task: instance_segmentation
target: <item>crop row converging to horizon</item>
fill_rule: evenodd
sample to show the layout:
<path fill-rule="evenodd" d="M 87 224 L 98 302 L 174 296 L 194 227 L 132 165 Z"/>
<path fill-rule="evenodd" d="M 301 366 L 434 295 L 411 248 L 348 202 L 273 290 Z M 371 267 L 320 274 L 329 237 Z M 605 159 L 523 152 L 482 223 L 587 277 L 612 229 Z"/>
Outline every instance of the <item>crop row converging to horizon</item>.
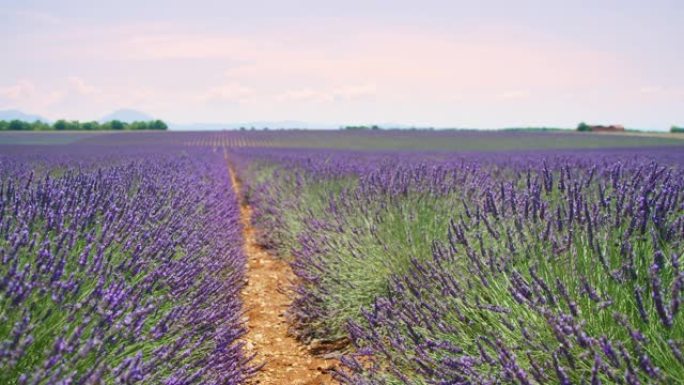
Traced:
<path fill-rule="evenodd" d="M 240 150 L 246 165 L 246 179 L 253 181 L 249 191 L 263 243 L 293 257 L 292 263 L 301 282 L 289 315 L 303 340 L 349 340 L 352 345 L 337 376 L 345 384 L 552 383 L 670 383 L 684 379 L 684 328 L 680 306 L 684 275 L 680 267 L 684 232 L 682 153 L 676 150 L 547 153 L 472 154 L 432 160 L 423 155 L 386 158 L 345 153 L 327 154 L 300 154 L 296 152 Z"/>
<path fill-rule="evenodd" d="M 30 147 L 23 155 L 0 156 L 0 368 L 0 384 L 193 384 L 243 384 L 251 370 L 238 341 L 244 332 L 239 291 L 242 286 L 244 263 L 237 203 L 220 156 L 206 152 L 167 154 L 155 151 L 144 154 L 123 150 L 102 156 L 87 148 L 36 156 Z"/>
<path fill-rule="evenodd" d="M 673 384 L 684 379 L 684 317 L 680 308 L 684 289 L 684 152 L 680 147 L 496 151 L 459 153 L 415 151 L 362 151 L 221 146 L 245 142 L 233 132 L 214 142 L 198 132 L 192 140 L 151 142 L 124 147 L 102 146 L 97 139 L 46 148 L 38 156 L 34 146 L 0 152 L 0 345 L 0 383 L 17 384 L 245 384 L 257 369 L 240 342 L 245 332 L 240 291 L 244 285 L 245 259 L 238 203 L 227 172 L 230 163 L 242 182 L 241 200 L 251 205 L 259 242 L 290 263 L 297 277 L 292 304 L 285 315 L 300 341 L 340 350 L 340 363 L 334 374 L 337 381 L 348 385 L 387 384 Z"/>

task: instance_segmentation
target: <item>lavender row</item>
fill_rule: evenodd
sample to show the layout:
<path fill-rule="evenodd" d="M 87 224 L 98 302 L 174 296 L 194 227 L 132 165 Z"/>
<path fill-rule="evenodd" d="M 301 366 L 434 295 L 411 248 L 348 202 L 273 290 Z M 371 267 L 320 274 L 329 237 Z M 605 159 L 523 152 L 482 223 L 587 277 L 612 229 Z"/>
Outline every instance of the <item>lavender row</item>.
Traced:
<path fill-rule="evenodd" d="M 297 171 L 278 169 L 252 189 L 256 202 L 284 203 L 281 212 L 264 211 L 261 223 L 267 233 L 282 225 L 299 231 L 289 250 L 295 254 L 293 266 L 300 279 L 293 308 L 289 313 L 303 339 L 350 339 L 357 352 L 344 358 L 345 369 L 338 374 L 344 384 L 573 383 L 672 383 L 684 377 L 684 322 L 680 306 L 684 277 L 680 267 L 684 235 L 684 191 L 681 152 L 669 148 L 652 151 L 581 151 L 557 153 L 513 153 L 453 155 L 415 154 L 375 154 L 370 158 L 344 152 L 297 154 L 272 149 L 246 155 L 252 164 L 279 162 Z M 329 189 L 328 182 L 338 190 L 325 196 L 315 191 Z"/>
<path fill-rule="evenodd" d="M 51 147 L 37 155 L 30 147 L 6 150 L 12 154 L 0 157 L 3 167 L 0 184 L 0 363 L 0 384 L 99 384 L 103 383 L 186 384 L 243 384 L 252 369 L 239 341 L 244 332 L 239 292 L 243 284 L 244 264 L 238 206 L 221 155 L 199 150 L 182 155 L 175 149 L 135 149 L 104 152 L 91 146 L 65 148 Z"/>
<path fill-rule="evenodd" d="M 682 378 L 684 322 L 679 311 L 684 278 L 679 266 L 684 236 L 681 175 L 652 165 L 624 174 L 618 165 L 594 182 L 596 171 L 573 173 L 562 171 L 556 182 L 550 172 L 542 169 L 531 182 L 516 180 L 511 185 L 528 185 L 521 191 L 504 187 L 497 193 L 485 188 L 480 204 L 464 206 L 465 214 L 451 222 L 446 243 L 435 242 L 430 260 L 415 263 L 409 273 L 393 279 L 389 293 L 364 312 L 364 322 L 349 324 L 349 334 L 360 352 L 344 359 L 349 371 L 340 376 L 348 383 L 383 383 L 391 378 L 406 383 L 564 383 L 671 383 Z M 358 360 L 370 354 L 371 360 Z"/>

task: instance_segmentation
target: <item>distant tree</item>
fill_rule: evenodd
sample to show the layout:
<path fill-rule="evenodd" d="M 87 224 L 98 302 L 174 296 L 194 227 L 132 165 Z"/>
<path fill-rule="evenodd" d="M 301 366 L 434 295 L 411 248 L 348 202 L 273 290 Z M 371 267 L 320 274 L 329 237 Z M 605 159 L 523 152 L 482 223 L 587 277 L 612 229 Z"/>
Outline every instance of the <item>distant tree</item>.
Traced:
<path fill-rule="evenodd" d="M 584 122 L 581 122 L 577 127 L 577 131 L 584 132 L 591 131 L 591 129 L 589 125 Z"/>
<path fill-rule="evenodd" d="M 160 120 L 154 120 L 156 121 L 149 122 L 147 125 L 147 129 L 154 130 L 167 130 L 168 128 L 167 124 L 164 122 Z"/>
<path fill-rule="evenodd" d="M 117 120 L 112 120 L 109 124 L 111 130 L 123 130 L 126 128 L 126 124 L 124 122 Z"/>
<path fill-rule="evenodd" d="M 55 130 L 62 131 L 67 130 L 68 126 L 68 122 L 66 120 L 60 119 L 53 124 L 53 129 Z"/>
<path fill-rule="evenodd" d="M 43 122 L 39 120 L 37 120 L 32 123 L 31 122 L 31 127 L 30 129 L 34 131 L 47 131 L 52 130 L 52 126 L 47 123 Z"/>
<path fill-rule="evenodd" d="M 670 130 L 671 133 L 684 133 L 684 127 L 672 126 Z"/>
<path fill-rule="evenodd" d="M 81 129 L 83 130 L 90 131 L 94 131 L 100 129 L 100 124 L 96 121 L 93 121 L 89 122 L 85 122 L 81 124 Z"/>
<path fill-rule="evenodd" d="M 131 123 L 127 125 L 126 129 L 134 131 L 151 129 L 151 127 L 149 127 L 152 123 L 152 121 L 149 125 L 147 122 L 140 121 L 136 121 Z"/>
<path fill-rule="evenodd" d="M 28 122 L 20 120 L 16 120 L 8 121 L 0 120 L 0 131 L 48 131 L 52 130 L 61 131 L 84 131 L 107 130 L 168 130 L 167 124 L 160 120 L 156 120 L 147 122 L 143 121 L 128 123 L 116 120 L 107 122 L 101 124 L 95 121 L 87 122 L 81 122 L 76 120 L 70 121 L 60 119 L 51 125 L 41 121 Z"/>
<path fill-rule="evenodd" d="M 12 131 L 26 131 L 30 130 L 30 123 L 29 123 L 16 119 L 9 122 L 8 129 Z"/>
<path fill-rule="evenodd" d="M 77 131 L 81 130 L 81 124 L 80 122 L 76 120 L 72 120 L 67 123 L 67 130 L 73 131 Z"/>

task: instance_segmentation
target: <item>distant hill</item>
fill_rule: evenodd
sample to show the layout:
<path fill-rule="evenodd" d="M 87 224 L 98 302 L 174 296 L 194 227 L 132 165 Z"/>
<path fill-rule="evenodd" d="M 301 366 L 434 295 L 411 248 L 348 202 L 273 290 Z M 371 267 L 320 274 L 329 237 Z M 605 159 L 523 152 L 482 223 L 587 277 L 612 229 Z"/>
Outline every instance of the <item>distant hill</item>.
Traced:
<path fill-rule="evenodd" d="M 0 110 L 0 120 L 10 121 L 13 120 L 19 120 L 29 122 L 33 122 L 39 120 L 44 122 L 48 122 L 49 120 L 43 117 L 38 115 L 28 114 L 16 109 L 10 109 L 6 110 Z"/>
<path fill-rule="evenodd" d="M 119 109 L 103 117 L 98 121 L 102 122 L 106 122 L 116 120 L 123 122 L 129 123 L 139 121 L 150 121 L 155 119 L 150 115 L 140 111 L 132 109 Z"/>

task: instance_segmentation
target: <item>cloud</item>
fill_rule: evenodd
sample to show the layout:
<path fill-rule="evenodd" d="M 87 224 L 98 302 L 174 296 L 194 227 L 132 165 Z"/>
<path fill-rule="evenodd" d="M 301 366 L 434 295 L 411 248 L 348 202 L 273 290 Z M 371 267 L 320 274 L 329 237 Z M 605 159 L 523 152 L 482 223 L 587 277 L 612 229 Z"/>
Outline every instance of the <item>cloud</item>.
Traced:
<path fill-rule="evenodd" d="M 684 87 L 653 85 L 648 86 L 643 86 L 638 89 L 638 95 L 649 98 L 664 99 L 684 99 Z"/>
<path fill-rule="evenodd" d="M 9 59 L 14 64 L 13 73 L 34 75 L 22 69 L 22 62 L 50 62 L 50 68 L 32 84 L 14 83 L 0 89 L 0 99 L 17 100 L 21 94 L 24 105 L 38 106 L 28 95 L 69 99 L 51 110 L 61 112 L 106 111 L 121 106 L 134 106 L 171 119 L 197 120 L 235 118 L 237 113 L 248 119 L 290 116 L 300 119 L 337 120 L 379 116 L 397 120 L 437 118 L 458 123 L 467 114 L 475 115 L 497 103 L 513 100 L 529 103 L 557 99 L 559 95 L 578 95 L 563 98 L 579 105 L 590 98 L 608 101 L 608 92 L 638 94 L 630 62 L 610 51 L 528 32 L 507 33 L 505 26 L 472 30 L 465 26 L 453 30 L 372 25 L 357 25 L 350 34 L 348 25 L 333 25 L 312 29 L 305 25 L 271 26 L 264 28 L 190 26 L 179 23 L 66 24 L 49 35 L 42 30 L 31 36 L 32 49 Z M 338 108 L 346 102 L 355 108 Z"/>
<path fill-rule="evenodd" d="M 16 108 L 29 113 L 37 113 L 52 118 L 82 118 L 93 119 L 120 107 L 134 106 L 138 108 L 159 107 L 159 100 L 168 103 L 177 103 L 178 100 L 164 99 L 165 95 L 153 89 L 142 86 L 138 87 L 132 87 L 124 85 L 118 88 L 101 88 L 90 83 L 81 76 L 71 76 L 60 78 L 44 84 L 33 80 L 23 79 L 5 86 L 0 85 L 0 108 Z"/>
<path fill-rule="evenodd" d="M 204 93 L 200 94 L 198 99 L 205 102 L 243 102 L 248 100 L 255 95 L 255 91 L 251 88 L 240 84 L 226 84 L 220 86 L 212 87 Z"/>
<path fill-rule="evenodd" d="M 392 87 L 384 87 L 383 83 L 394 84 L 401 88 L 463 88 L 480 89 L 484 87 L 516 89 L 528 84 L 550 87 L 582 87 L 620 78 L 621 68 L 619 58 L 607 51 L 601 51 L 527 33 L 506 31 L 504 26 L 483 27 L 475 33 L 453 34 L 407 28 L 396 28 L 390 33 L 378 26 L 366 25 L 353 34 L 345 34 L 340 39 L 340 30 L 347 27 L 333 25 L 317 34 L 311 34 L 308 28 L 293 26 L 240 33 L 230 31 L 210 32 L 175 24 L 131 24 L 112 26 L 97 26 L 87 30 L 76 29 L 60 37 L 62 44 L 52 45 L 67 59 L 78 55 L 93 59 L 111 58 L 132 63 L 143 61 L 162 61 L 172 66 L 174 61 L 191 60 L 202 62 L 240 63 L 225 71 L 237 82 L 245 78 L 269 77 L 269 81 L 299 78 L 320 83 L 302 85 L 301 89 L 322 87 L 321 80 L 354 84 L 372 82 L 389 92 Z"/>
<path fill-rule="evenodd" d="M 253 45 L 248 41 L 239 37 L 225 36 L 191 35 L 170 33 L 130 36 L 120 43 L 120 48 L 129 58 L 136 59 L 160 60 L 175 59 L 204 59 L 227 58 L 233 56 L 240 56 L 254 49 Z"/>
<path fill-rule="evenodd" d="M 83 79 L 77 76 L 71 76 L 67 78 L 67 80 L 70 86 L 74 91 L 80 95 L 86 95 L 84 96 L 94 95 L 102 92 L 96 87 L 89 84 Z"/>
<path fill-rule="evenodd" d="M 39 88 L 31 80 L 20 80 L 15 83 L 7 86 L 0 86 L 0 100 L 5 104 L 18 108 L 24 108 L 30 111 L 36 111 L 50 106 L 58 102 L 64 98 L 65 94 L 64 91 Z"/>
<path fill-rule="evenodd" d="M 362 84 L 358 85 L 352 85 L 340 87 L 333 91 L 334 98 L 337 99 L 350 100 L 354 100 L 376 95 L 377 91 L 377 87 L 373 84 Z"/>
<path fill-rule="evenodd" d="M 56 87 L 52 87 L 45 85 L 37 85 L 35 81 L 31 80 L 22 79 L 13 84 L 4 87 L 0 86 L 0 99 L 19 103 L 30 102 L 43 106 L 55 103 L 70 95 L 93 96 L 102 92 L 96 87 L 87 83 L 83 78 L 76 76 L 69 76 L 60 84 Z"/>
<path fill-rule="evenodd" d="M 295 89 L 286 91 L 276 96 L 276 100 L 283 102 L 328 102 L 334 100 L 332 94 L 314 90 L 309 88 L 304 88 L 302 89 Z"/>
<path fill-rule="evenodd" d="M 35 94 L 36 90 L 35 86 L 32 82 L 25 80 L 20 80 L 16 83 L 8 86 L 0 87 L 0 96 L 4 99 L 16 101 L 22 99 L 29 97 Z"/>
<path fill-rule="evenodd" d="M 337 87 L 325 90 L 317 90 L 309 88 L 292 89 L 276 95 L 276 100 L 280 102 L 316 102 L 320 103 L 327 102 L 357 100 L 366 97 L 372 96 L 376 94 L 377 90 L 376 86 L 371 84 L 363 84 L 359 85 L 352 85 Z"/>

